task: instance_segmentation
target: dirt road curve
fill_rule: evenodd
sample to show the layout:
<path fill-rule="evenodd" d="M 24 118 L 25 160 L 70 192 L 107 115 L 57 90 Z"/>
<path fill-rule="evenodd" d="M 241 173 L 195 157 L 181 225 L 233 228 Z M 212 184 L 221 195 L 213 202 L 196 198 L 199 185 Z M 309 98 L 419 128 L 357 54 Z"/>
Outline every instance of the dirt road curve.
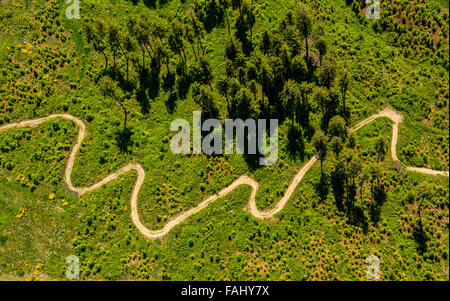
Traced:
<path fill-rule="evenodd" d="M 86 126 L 83 121 L 69 114 L 54 114 L 47 117 L 8 124 L 0 127 L 0 132 L 13 128 L 35 127 L 51 119 L 63 118 L 72 121 L 78 126 L 79 130 L 77 141 L 73 147 L 69 157 L 65 171 L 64 181 L 70 190 L 82 195 L 94 190 L 116 179 L 122 175 L 133 170 L 137 172 L 137 179 L 132 192 L 131 199 L 131 213 L 132 219 L 139 231 L 148 238 L 153 239 L 162 237 L 169 233 L 169 231 L 193 215 L 205 208 L 215 200 L 228 194 L 241 185 L 249 185 L 252 189 L 248 205 L 250 213 L 257 218 L 263 219 L 272 217 L 283 209 L 289 199 L 297 186 L 301 181 L 306 173 L 317 160 L 317 156 L 312 157 L 298 172 L 287 189 L 284 195 L 278 202 L 273 209 L 266 211 L 259 211 L 257 207 L 255 197 L 258 190 L 258 183 L 254 180 L 245 175 L 241 176 L 230 185 L 222 190 L 217 194 L 209 197 L 204 200 L 196 207 L 184 212 L 170 220 L 161 230 L 150 230 L 143 225 L 140 220 L 137 207 L 139 193 L 145 179 L 145 172 L 140 164 L 127 164 L 119 170 L 109 175 L 99 182 L 89 187 L 74 187 L 71 181 L 71 177 L 76 155 L 86 134 Z M 396 153 L 396 146 L 398 138 L 398 126 L 402 121 L 402 116 L 390 108 L 387 108 L 361 122 L 351 131 L 355 131 L 376 119 L 382 117 L 389 117 L 393 122 L 393 128 L 391 148 L 391 153 L 393 160 L 398 161 Z M 433 175 L 449 176 L 449 172 L 439 171 L 422 168 L 410 167 L 406 167 L 407 170 Z"/>

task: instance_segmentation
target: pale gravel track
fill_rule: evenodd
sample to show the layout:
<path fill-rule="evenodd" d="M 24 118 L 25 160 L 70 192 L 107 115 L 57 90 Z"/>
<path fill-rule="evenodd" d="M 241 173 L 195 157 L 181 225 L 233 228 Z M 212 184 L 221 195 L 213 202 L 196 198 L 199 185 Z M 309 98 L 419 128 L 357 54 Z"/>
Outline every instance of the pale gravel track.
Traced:
<path fill-rule="evenodd" d="M 217 194 L 211 196 L 205 199 L 195 207 L 184 212 L 170 220 L 161 230 L 151 230 L 144 226 L 140 221 L 137 207 L 138 196 L 145 179 L 145 172 L 140 164 L 128 164 L 117 171 L 109 175 L 99 182 L 88 187 L 74 187 L 71 180 L 71 176 L 75 160 L 76 155 L 86 134 L 86 126 L 83 121 L 69 114 L 54 114 L 47 117 L 8 124 L 0 127 L 0 132 L 13 128 L 35 127 L 49 120 L 54 119 L 61 118 L 72 121 L 78 126 L 79 130 L 77 141 L 73 147 L 69 157 L 65 171 L 64 181 L 70 190 L 77 193 L 78 195 L 82 195 L 97 189 L 106 184 L 116 179 L 122 175 L 133 170 L 137 171 L 137 179 L 132 192 L 131 199 L 131 216 L 133 221 L 140 232 L 147 237 L 151 239 L 161 238 L 170 232 L 171 229 L 183 222 L 188 218 L 205 208 L 215 200 L 228 194 L 241 185 L 249 185 L 252 189 L 248 205 L 249 211 L 255 218 L 264 219 L 270 218 L 282 210 L 298 185 L 301 181 L 306 173 L 319 158 L 314 155 L 297 173 L 288 187 L 284 195 L 272 209 L 265 211 L 258 210 L 255 197 L 259 187 L 258 182 L 245 175 L 241 176 L 230 185 L 222 190 Z M 356 131 L 376 119 L 382 117 L 387 117 L 393 121 L 393 129 L 391 145 L 391 154 L 394 161 L 399 161 L 396 154 L 396 146 L 398 138 L 398 126 L 402 121 L 402 116 L 390 108 L 386 108 L 361 122 L 349 131 Z M 432 170 L 424 168 L 406 167 L 407 170 L 433 175 L 449 176 L 449 172 Z"/>

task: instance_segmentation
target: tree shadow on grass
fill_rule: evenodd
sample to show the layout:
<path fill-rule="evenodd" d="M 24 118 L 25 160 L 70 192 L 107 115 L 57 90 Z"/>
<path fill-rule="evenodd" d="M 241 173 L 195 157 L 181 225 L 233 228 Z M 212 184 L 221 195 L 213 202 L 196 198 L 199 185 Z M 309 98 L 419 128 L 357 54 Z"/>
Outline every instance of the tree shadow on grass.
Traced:
<path fill-rule="evenodd" d="M 143 4 L 149 8 L 154 9 L 156 8 L 156 4 L 157 0 L 142 0 Z M 159 2 L 162 4 L 164 4 L 168 1 L 159 0 Z M 139 2 L 136 0 L 130 0 L 134 3 L 132 4 L 136 4 Z"/>
<path fill-rule="evenodd" d="M 150 108 L 150 104 L 149 100 L 155 98 L 159 95 L 160 87 L 160 74 L 158 69 L 154 69 L 150 70 L 146 68 L 142 68 L 144 69 L 139 70 L 139 89 L 137 92 L 137 100 L 141 107 L 141 111 L 143 114 L 147 114 Z"/>
<path fill-rule="evenodd" d="M 249 170 L 253 171 L 261 168 L 265 166 L 264 164 L 263 166 L 261 160 L 264 159 L 265 155 L 259 152 L 259 144 L 258 138 L 259 140 L 257 133 L 255 138 L 256 140 L 256 154 L 250 154 L 248 153 L 249 145 L 249 137 L 250 133 L 248 128 L 245 128 L 244 133 L 244 154 L 243 156 L 246 163 L 249 169 Z M 270 136 L 270 132 L 267 128 L 266 130 L 266 134 L 268 138 Z M 278 159 L 277 162 L 272 163 L 276 165 L 279 161 Z"/>
<path fill-rule="evenodd" d="M 146 90 L 143 88 L 139 88 L 136 94 L 136 98 L 141 107 L 141 111 L 143 114 L 147 114 L 149 112 L 150 108 L 150 104 L 148 96 Z"/>
<path fill-rule="evenodd" d="M 370 206 L 370 210 L 369 212 L 371 221 L 375 224 L 379 222 L 381 213 L 382 207 L 386 200 L 386 191 L 385 191 L 383 186 L 382 185 L 379 187 L 375 187 L 373 190 L 373 195 L 374 201 Z"/>
<path fill-rule="evenodd" d="M 259 154 L 244 154 L 243 156 L 246 163 L 250 171 L 253 171 L 261 168 L 260 161 L 259 161 L 263 156 Z"/>
<path fill-rule="evenodd" d="M 179 97 L 179 99 L 185 99 L 189 91 L 192 81 L 189 75 L 184 75 L 177 79 L 176 85 L 177 93 Z"/>
<path fill-rule="evenodd" d="M 315 188 L 317 194 L 322 201 L 323 201 L 327 198 L 329 191 L 328 178 L 326 174 L 322 173 L 320 177 L 319 182 L 316 183 Z"/>
<path fill-rule="evenodd" d="M 167 70 L 167 71 L 162 73 L 162 87 L 165 92 L 172 91 L 174 86 L 176 82 L 176 75 L 175 73 L 170 71 L 171 70 Z"/>
<path fill-rule="evenodd" d="M 177 91 L 170 91 L 168 97 L 165 102 L 165 105 L 169 113 L 172 114 L 174 111 L 176 107 L 178 96 L 176 92 Z"/>
<path fill-rule="evenodd" d="M 158 69 L 152 69 L 149 75 L 145 84 L 145 87 L 149 89 L 148 90 L 149 98 L 152 99 L 156 98 L 159 94 L 160 88 L 160 73 Z"/>
<path fill-rule="evenodd" d="M 133 81 L 129 80 L 127 80 L 126 75 L 125 73 L 121 71 L 118 67 L 114 68 L 115 67 L 110 67 L 108 70 L 107 75 L 112 79 L 117 82 L 119 87 L 124 91 L 131 92 L 136 89 L 136 85 Z"/>
<path fill-rule="evenodd" d="M 351 225 L 359 227 L 363 230 L 364 234 L 367 234 L 369 224 L 367 219 L 364 213 L 364 207 L 359 206 L 355 203 L 356 201 L 356 186 L 354 183 L 349 185 L 346 198 L 345 197 L 345 202 L 341 205 L 347 217 L 347 223 Z"/>
<path fill-rule="evenodd" d="M 427 244 L 426 244 L 429 239 L 428 235 L 427 234 L 424 230 L 421 222 L 420 221 L 418 226 L 416 225 L 413 230 L 412 233 L 413 237 L 418 244 L 417 248 L 422 254 L 426 252 L 427 250 Z"/>
<path fill-rule="evenodd" d="M 364 209 L 358 206 L 352 205 L 347 208 L 347 210 L 348 222 L 351 224 L 362 228 L 364 234 L 367 234 L 368 230 L 368 222 L 364 214 Z"/>
<path fill-rule="evenodd" d="M 209 10 L 206 14 L 202 21 L 204 25 L 204 27 L 207 33 L 210 33 L 212 30 L 220 25 L 224 24 L 224 15 L 222 12 L 218 11 L 213 11 Z M 227 25 L 225 23 L 225 29 Z M 213 1 L 209 2 L 212 3 L 212 2 Z"/>
<path fill-rule="evenodd" d="M 132 145 L 133 144 L 132 137 L 134 133 L 132 129 L 128 128 L 121 128 L 116 131 L 115 135 L 117 146 L 118 146 L 121 153 L 130 153 L 129 149 Z"/>
<path fill-rule="evenodd" d="M 297 127 L 295 125 L 290 127 L 289 126 L 288 135 L 288 143 L 287 148 L 288 152 L 288 156 L 292 159 L 300 158 L 302 160 L 304 159 L 305 153 L 304 151 L 305 147 L 304 141 L 303 134 L 302 130 Z"/>
<path fill-rule="evenodd" d="M 331 185 L 333 189 L 333 192 L 336 203 L 337 208 L 340 212 L 344 210 L 344 203 L 345 193 L 344 186 L 345 188 L 344 178 L 341 174 L 337 173 L 332 173 L 331 178 Z"/>

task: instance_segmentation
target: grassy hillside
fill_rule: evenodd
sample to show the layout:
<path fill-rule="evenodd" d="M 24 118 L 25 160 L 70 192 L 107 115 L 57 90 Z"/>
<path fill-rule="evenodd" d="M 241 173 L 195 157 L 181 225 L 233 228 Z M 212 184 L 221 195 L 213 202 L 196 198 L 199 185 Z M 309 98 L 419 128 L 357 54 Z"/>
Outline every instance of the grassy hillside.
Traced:
<path fill-rule="evenodd" d="M 81 0 L 81 20 L 65 18 L 65 1 L 0 0 L 0 125 L 57 113 L 69 113 L 85 121 L 89 132 L 76 158 L 72 179 L 74 186 L 90 186 L 129 162 L 139 162 L 146 171 L 146 179 L 139 196 L 139 216 L 149 229 L 160 229 L 175 215 L 189 209 L 245 173 L 260 183 L 256 202 L 260 209 L 271 208 L 282 196 L 295 173 L 316 153 L 313 135 L 323 130 L 329 145 L 322 171 L 318 163 L 309 171 L 285 207 L 275 218 L 261 221 L 245 210 L 251 188 L 242 186 L 194 216 L 161 239 L 151 240 L 140 234 L 131 220 L 129 198 L 137 175 L 131 173 L 81 198 L 64 187 L 63 176 L 69 152 L 78 130 L 70 121 L 54 120 L 37 127 L 0 132 L 0 279 L 65 279 L 66 257 L 73 254 L 81 258 L 81 279 L 216 280 L 366 280 L 366 256 L 375 255 L 381 259 L 381 280 L 449 280 L 449 178 L 407 172 L 390 157 L 391 120 L 381 118 L 351 135 L 334 135 L 330 124 L 339 115 L 347 130 L 388 104 L 403 115 L 397 151 L 400 161 L 409 166 L 449 170 L 449 38 L 448 1 L 383 1 L 380 21 L 364 19 L 364 1 L 302 1 L 312 21 L 307 58 L 305 41 L 296 21 L 298 1 L 235 1 L 224 10 L 225 1 L 157 0 Z M 253 156 L 231 155 L 174 155 L 170 150 L 171 122 L 180 117 L 192 121 L 192 111 L 202 110 L 205 118 L 279 118 L 279 160 L 274 166 L 258 166 Z M 352 180 L 346 162 L 362 162 L 358 170 L 367 170 L 367 180 Z M 292 108 L 285 88 L 288 82 L 302 93 Z M 348 75 L 348 89 L 344 97 L 340 89 L 345 70 Z M 123 112 L 117 98 L 128 109 L 127 129 L 123 128 Z M 236 87 L 223 96 L 220 87 L 224 81 Z M 118 42 L 114 43 L 111 28 L 117 29 Z M 322 58 L 320 43 L 324 42 L 327 48 Z M 421 195 L 427 195 L 420 211 Z M 129 38 L 129 50 L 122 50 Z M 138 28 L 144 31 L 141 42 Z"/>

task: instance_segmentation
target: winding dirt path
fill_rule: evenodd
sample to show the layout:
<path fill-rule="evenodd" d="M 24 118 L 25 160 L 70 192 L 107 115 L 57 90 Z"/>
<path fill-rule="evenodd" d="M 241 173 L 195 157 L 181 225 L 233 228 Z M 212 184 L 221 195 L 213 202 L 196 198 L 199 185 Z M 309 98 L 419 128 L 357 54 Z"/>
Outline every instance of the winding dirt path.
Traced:
<path fill-rule="evenodd" d="M 397 156 L 396 152 L 396 148 L 398 140 L 398 127 L 400 123 L 401 123 L 403 119 L 401 115 L 389 107 L 388 107 L 378 113 L 373 115 L 357 124 L 354 128 L 349 131 L 354 132 L 371 122 L 378 118 L 385 117 L 390 118 L 393 122 L 392 128 L 391 151 L 392 160 L 400 162 Z M 448 171 L 440 171 L 424 168 L 411 167 L 405 166 L 407 171 L 411 171 L 432 175 L 450 176 Z"/>
<path fill-rule="evenodd" d="M 132 192 L 131 199 L 131 216 L 133 221 L 140 232 L 147 237 L 151 239 L 161 238 L 170 232 L 173 228 L 200 211 L 216 200 L 228 194 L 241 185 L 249 185 L 252 189 L 248 205 L 250 213 L 257 218 L 262 219 L 270 218 L 282 210 L 298 185 L 301 181 L 306 173 L 319 158 L 314 155 L 297 173 L 288 187 L 284 195 L 278 202 L 273 209 L 265 211 L 258 210 L 255 197 L 259 187 L 256 181 L 245 175 L 241 176 L 230 185 L 222 190 L 218 193 L 207 198 L 198 204 L 198 206 L 184 212 L 170 220 L 161 230 L 151 230 L 145 227 L 140 221 L 137 206 L 138 196 L 145 179 L 145 172 L 140 164 L 128 164 L 117 171 L 109 175 L 99 182 L 89 187 L 74 187 L 71 180 L 71 176 L 75 160 L 76 155 L 86 134 L 87 128 L 83 121 L 69 114 L 54 114 L 47 117 L 8 124 L 0 127 L 0 132 L 13 128 L 35 127 L 49 120 L 54 119 L 61 118 L 72 121 L 78 126 L 79 130 L 77 141 L 73 147 L 69 157 L 65 171 L 64 181 L 70 190 L 82 195 L 99 188 L 104 185 L 133 170 L 137 172 L 137 179 Z M 391 153 L 393 160 L 399 161 L 396 154 L 396 146 L 398 138 L 398 126 L 402 121 L 402 116 L 390 108 L 385 109 L 360 122 L 357 126 L 349 131 L 354 132 L 376 119 L 382 117 L 387 117 L 393 121 L 393 129 L 391 147 Z M 433 175 L 449 176 L 449 172 L 439 171 L 424 168 L 406 167 L 407 170 Z"/>

